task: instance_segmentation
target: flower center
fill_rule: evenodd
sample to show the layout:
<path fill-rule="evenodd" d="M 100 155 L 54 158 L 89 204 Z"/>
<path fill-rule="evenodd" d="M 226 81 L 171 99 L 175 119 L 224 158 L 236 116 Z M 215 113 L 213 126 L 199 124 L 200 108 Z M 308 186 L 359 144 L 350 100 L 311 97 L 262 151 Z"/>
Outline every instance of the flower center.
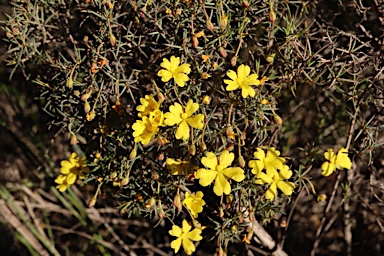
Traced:
<path fill-rule="evenodd" d="M 184 120 L 188 118 L 188 115 L 185 113 L 183 113 L 179 116 Z"/>
<path fill-rule="evenodd" d="M 145 125 L 147 131 L 152 132 L 152 125 L 149 123 Z"/>
<path fill-rule="evenodd" d="M 236 81 L 238 85 L 242 86 L 243 82 L 244 79 L 242 77 L 238 77 Z"/>

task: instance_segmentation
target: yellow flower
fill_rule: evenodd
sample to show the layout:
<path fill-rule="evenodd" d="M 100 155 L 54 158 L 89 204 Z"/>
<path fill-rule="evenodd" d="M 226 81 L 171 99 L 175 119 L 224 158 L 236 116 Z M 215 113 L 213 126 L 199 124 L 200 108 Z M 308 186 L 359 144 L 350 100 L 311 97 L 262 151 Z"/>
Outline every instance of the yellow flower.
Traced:
<path fill-rule="evenodd" d="M 207 105 L 209 105 L 211 100 L 211 97 L 207 95 L 205 95 L 202 100 L 203 103 Z"/>
<path fill-rule="evenodd" d="M 168 82 L 173 77 L 175 81 L 178 86 L 183 87 L 185 86 L 185 82 L 189 80 L 189 78 L 187 75 L 191 72 L 190 65 L 185 63 L 179 66 L 180 62 L 180 58 L 179 57 L 171 56 L 170 61 L 165 58 L 163 58 L 163 62 L 159 65 L 165 69 L 163 69 L 159 70 L 157 75 L 161 77 L 163 82 Z"/>
<path fill-rule="evenodd" d="M 81 158 L 79 158 L 78 154 L 74 152 L 70 155 L 69 160 L 65 160 L 61 161 L 61 167 L 60 171 L 61 173 L 55 180 L 55 181 L 58 185 L 55 187 L 57 188 L 62 192 L 63 192 L 70 186 L 74 184 L 77 178 L 82 179 L 85 177 L 85 174 L 89 173 L 90 169 L 87 166 L 86 160 L 85 156 Z"/>
<path fill-rule="evenodd" d="M 155 136 L 156 133 L 158 132 L 159 128 L 156 124 L 152 123 L 150 118 L 146 116 L 144 116 L 141 120 L 137 120 L 132 126 L 133 131 L 134 142 L 140 142 L 144 145 L 148 144 Z"/>
<path fill-rule="evenodd" d="M 171 158 L 167 158 L 166 161 L 166 167 L 170 172 L 173 175 L 185 175 L 189 174 L 190 170 L 190 166 L 189 161 L 183 161 L 179 159 L 175 160 Z"/>
<path fill-rule="evenodd" d="M 231 191 L 231 186 L 227 179 L 232 179 L 238 182 L 242 181 L 245 177 L 243 168 L 238 167 L 229 167 L 234 159 L 234 154 L 229 152 L 228 150 L 223 150 L 218 160 L 215 154 L 211 152 L 207 152 L 206 157 L 203 157 L 201 161 L 204 166 L 209 169 L 202 169 L 197 170 L 196 174 L 196 178 L 200 178 L 199 183 L 203 186 L 207 186 L 215 180 L 213 191 L 218 196 L 222 196 L 223 192 L 228 195 Z"/>
<path fill-rule="evenodd" d="M 206 36 L 205 35 L 203 30 L 201 31 L 194 35 L 198 38 Z"/>
<path fill-rule="evenodd" d="M 248 75 L 250 74 L 250 67 L 247 65 L 242 64 L 238 67 L 237 72 L 230 70 L 226 73 L 227 75 L 231 80 L 225 79 L 224 81 L 227 85 L 226 90 L 229 91 L 235 90 L 239 88 L 239 86 L 242 90 L 242 94 L 243 98 L 245 98 L 249 96 L 254 97 L 255 95 L 255 90 L 250 86 L 253 85 L 260 85 L 260 81 L 258 80 L 258 76 L 255 74 Z"/>
<path fill-rule="evenodd" d="M 248 166 L 252 169 L 252 173 L 256 175 L 257 178 L 259 178 L 259 174 L 262 173 L 262 169 L 266 169 L 267 173 L 272 173 L 277 176 L 277 169 L 283 170 L 283 163 L 285 162 L 285 158 L 279 157 L 280 153 L 280 152 L 273 147 L 271 147 L 270 149 L 269 147 L 266 156 L 264 152 L 261 148 L 257 148 L 256 152 L 254 152 L 254 157 L 258 160 L 250 160 Z"/>
<path fill-rule="evenodd" d="M 207 62 L 211 56 L 212 55 L 202 55 L 202 58 L 203 62 Z"/>
<path fill-rule="evenodd" d="M 73 185 L 76 179 L 76 176 L 72 175 L 69 176 L 60 174 L 55 180 L 55 183 L 59 184 L 55 187 L 61 192 L 64 192 L 69 186 Z"/>
<path fill-rule="evenodd" d="M 322 171 L 323 169 L 322 175 L 327 176 L 328 176 L 333 173 L 336 169 L 340 170 L 344 168 L 349 169 L 352 167 L 352 163 L 349 157 L 348 158 L 348 153 L 347 149 L 343 148 L 340 148 L 337 154 L 337 156 L 332 149 L 328 149 L 324 154 L 324 156 L 328 161 L 324 162 L 321 167 Z"/>
<path fill-rule="evenodd" d="M 294 183 L 286 181 L 284 181 L 288 179 L 292 176 L 292 172 L 287 165 L 284 165 L 282 169 L 281 169 L 279 173 L 275 172 L 276 171 L 267 170 L 267 173 L 260 173 L 259 177 L 263 183 L 267 183 L 271 185 L 270 186 L 265 195 L 267 199 L 272 200 L 276 197 L 277 193 L 277 188 L 278 188 L 286 195 L 291 195 L 295 187 Z"/>
<path fill-rule="evenodd" d="M 189 126 L 198 129 L 202 129 L 203 125 L 204 115 L 200 114 L 193 116 L 191 115 L 198 110 L 199 106 L 196 102 L 195 104 L 190 98 L 184 110 L 180 103 L 176 103 L 170 107 L 168 112 L 164 115 L 165 119 L 164 123 L 169 126 L 178 125 L 176 132 L 176 138 L 179 139 L 188 140 L 190 135 L 189 133 L 190 129 Z"/>
<path fill-rule="evenodd" d="M 164 113 L 158 109 L 156 109 L 156 110 L 150 113 L 149 116 L 151 123 L 155 126 L 164 126 Z"/>
<path fill-rule="evenodd" d="M 196 228 L 191 231 L 192 226 L 184 219 L 182 223 L 182 228 L 176 225 L 173 225 L 171 230 L 169 232 L 170 235 L 177 237 L 177 239 L 171 242 L 171 248 L 175 250 L 175 253 L 177 253 L 182 245 L 186 254 L 190 255 L 195 251 L 195 247 L 192 241 L 198 241 L 202 240 L 202 238 L 201 234 L 202 230 L 200 229 L 196 229 Z"/>
<path fill-rule="evenodd" d="M 159 109 L 160 105 L 160 103 L 155 100 L 153 95 L 145 95 L 145 98 L 140 98 L 141 105 L 137 106 L 135 110 L 139 111 L 138 116 L 140 117 L 147 116 L 151 113 Z"/>
<path fill-rule="evenodd" d="M 185 199 L 183 200 L 183 204 L 186 205 L 186 206 L 191 213 L 194 218 L 196 218 L 198 217 L 198 213 L 201 213 L 203 210 L 203 206 L 205 205 L 205 201 L 202 198 L 204 194 L 200 191 L 198 191 L 198 192 L 190 194 L 187 191 L 185 195 Z"/>

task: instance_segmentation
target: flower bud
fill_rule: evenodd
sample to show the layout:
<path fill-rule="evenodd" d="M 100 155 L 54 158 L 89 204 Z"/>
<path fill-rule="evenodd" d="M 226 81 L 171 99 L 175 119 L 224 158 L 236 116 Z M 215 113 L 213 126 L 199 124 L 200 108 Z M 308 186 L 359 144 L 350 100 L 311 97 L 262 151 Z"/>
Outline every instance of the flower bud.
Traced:
<path fill-rule="evenodd" d="M 211 98 L 210 96 L 206 95 L 205 95 L 202 100 L 203 104 L 208 105 L 210 104 Z"/>
<path fill-rule="evenodd" d="M 91 121 L 95 118 L 96 114 L 94 110 L 90 111 L 88 114 L 87 112 L 86 119 L 87 121 Z"/>
<path fill-rule="evenodd" d="M 321 202 L 319 201 L 325 201 L 327 199 L 327 195 L 325 194 L 321 194 L 317 196 L 317 201 Z"/>
<path fill-rule="evenodd" d="M 193 143 L 191 146 L 190 144 L 189 151 L 190 155 L 194 156 L 196 153 L 196 147 Z"/>
<path fill-rule="evenodd" d="M 181 212 L 182 208 L 182 206 L 180 196 L 181 195 L 177 194 L 176 195 L 174 199 L 173 204 L 176 208 L 179 214 Z"/>
<path fill-rule="evenodd" d="M 101 154 L 98 152 L 94 153 L 95 160 L 96 159 L 100 160 L 101 158 Z"/>
<path fill-rule="evenodd" d="M 228 55 L 225 49 L 221 46 L 219 48 L 220 55 L 224 58 L 226 58 Z"/>
<path fill-rule="evenodd" d="M 243 6 L 244 8 L 248 8 L 249 6 L 249 2 L 247 0 L 243 0 Z"/>
<path fill-rule="evenodd" d="M 95 195 L 89 200 L 88 205 L 89 208 L 94 207 L 94 205 L 95 205 L 97 200 L 97 196 Z"/>
<path fill-rule="evenodd" d="M 225 30 L 226 26 L 227 28 L 228 21 L 228 17 L 227 15 L 223 15 L 222 17 L 221 15 L 220 23 L 222 30 Z"/>
<path fill-rule="evenodd" d="M 234 144 L 232 143 L 228 143 L 226 148 L 229 152 L 233 151 L 234 147 Z"/>
<path fill-rule="evenodd" d="M 70 90 L 73 86 L 73 81 L 71 75 L 67 80 L 66 84 L 69 89 L 70 87 Z"/>
<path fill-rule="evenodd" d="M 120 185 L 123 186 L 127 185 L 129 182 L 129 176 L 127 176 L 120 181 Z"/>
<path fill-rule="evenodd" d="M 163 101 L 164 102 L 165 97 L 164 96 L 160 91 L 157 96 L 158 102 L 160 105 Z"/>
<path fill-rule="evenodd" d="M 233 56 L 230 61 L 230 63 L 232 66 L 236 66 L 237 59 L 238 57 L 237 56 Z"/>
<path fill-rule="evenodd" d="M 269 19 L 273 24 L 276 20 L 276 15 L 273 9 L 271 7 L 270 9 L 269 15 Z"/>
<path fill-rule="evenodd" d="M 70 144 L 72 145 L 76 145 L 78 142 L 77 138 L 75 134 L 71 134 Z"/>
<path fill-rule="evenodd" d="M 224 256 L 224 251 L 222 247 L 220 246 L 217 251 L 217 256 Z"/>
<path fill-rule="evenodd" d="M 146 208 L 152 208 L 156 203 L 156 199 L 153 197 L 151 197 L 147 202 L 145 205 Z"/>
<path fill-rule="evenodd" d="M 109 33 L 111 45 L 114 47 L 116 44 L 116 38 L 112 32 L 111 30 L 110 33 Z"/>
<path fill-rule="evenodd" d="M 198 38 L 194 35 L 192 35 L 192 46 L 195 48 L 197 48 L 199 43 Z"/>
<path fill-rule="evenodd" d="M 276 55 L 275 53 L 271 54 L 270 54 L 266 56 L 266 61 L 271 64 L 273 63 Z"/>
<path fill-rule="evenodd" d="M 275 114 L 274 115 L 274 119 L 276 123 L 276 124 L 281 125 L 282 125 L 283 122 L 281 117 L 279 115 Z"/>
<path fill-rule="evenodd" d="M 117 172 L 115 171 L 111 173 L 110 176 L 111 181 L 112 180 L 116 178 L 117 176 Z"/>
<path fill-rule="evenodd" d="M 240 155 L 238 159 L 238 163 L 241 168 L 244 168 L 246 163 L 245 162 L 245 161 L 242 155 Z"/>
<path fill-rule="evenodd" d="M 129 160 L 130 160 L 134 159 L 137 155 L 137 150 L 136 143 L 135 145 L 129 156 Z"/>
<path fill-rule="evenodd" d="M 207 147 L 204 141 L 202 141 L 200 145 L 200 150 L 201 152 L 205 152 L 207 149 Z"/>
<path fill-rule="evenodd" d="M 228 126 L 226 130 L 226 133 L 227 137 L 234 140 L 235 139 L 235 135 L 233 131 L 232 126 Z"/>
<path fill-rule="evenodd" d="M 226 195 L 227 209 L 230 209 L 232 205 L 233 199 L 232 195 Z"/>
<path fill-rule="evenodd" d="M 87 113 L 89 113 L 91 108 L 89 102 L 86 100 L 84 104 L 84 111 Z"/>
<path fill-rule="evenodd" d="M 219 211 L 218 214 L 219 218 L 223 218 L 224 216 L 224 211 L 222 207 L 219 207 Z"/>
<path fill-rule="evenodd" d="M 91 91 L 86 93 L 81 96 L 81 100 L 86 101 L 91 95 Z"/>
<path fill-rule="evenodd" d="M 162 201 L 157 201 L 159 202 L 158 205 L 158 217 L 162 219 L 165 217 L 165 213 L 162 207 L 161 202 Z"/>
<path fill-rule="evenodd" d="M 232 234 L 236 235 L 237 233 L 237 225 L 233 225 L 231 228 L 231 230 Z"/>
<path fill-rule="evenodd" d="M 213 25 L 209 19 L 208 20 L 207 18 L 206 23 L 207 30 L 212 31 L 214 30 L 214 26 Z"/>

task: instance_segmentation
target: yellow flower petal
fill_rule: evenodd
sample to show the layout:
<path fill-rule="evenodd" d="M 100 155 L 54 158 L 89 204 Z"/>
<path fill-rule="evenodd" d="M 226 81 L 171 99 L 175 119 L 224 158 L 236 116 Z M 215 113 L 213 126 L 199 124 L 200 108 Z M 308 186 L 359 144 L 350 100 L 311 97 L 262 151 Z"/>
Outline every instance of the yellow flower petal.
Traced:
<path fill-rule="evenodd" d="M 176 131 L 176 139 L 179 139 L 188 140 L 190 135 L 189 132 L 190 130 L 186 120 L 183 120 L 179 125 Z"/>
<path fill-rule="evenodd" d="M 324 162 L 321 167 L 322 171 L 323 169 L 322 175 L 324 176 L 328 176 L 333 173 L 336 168 L 335 164 L 328 162 Z"/>
<path fill-rule="evenodd" d="M 165 58 L 163 58 L 163 61 L 160 65 L 160 66 L 169 71 L 171 68 L 171 62 Z"/>
<path fill-rule="evenodd" d="M 245 85 L 260 85 L 260 81 L 257 78 L 259 77 L 255 74 L 252 74 L 246 78 L 243 82 Z"/>
<path fill-rule="evenodd" d="M 228 77 L 234 81 L 236 81 L 238 76 L 237 75 L 235 71 L 231 70 L 229 70 L 226 74 Z M 226 80 L 229 81 L 231 80 Z"/>
<path fill-rule="evenodd" d="M 185 63 L 181 65 L 174 70 L 174 73 L 182 73 L 189 74 L 191 71 L 190 64 L 187 64 Z"/>
<path fill-rule="evenodd" d="M 252 168 L 251 172 L 256 175 L 258 175 L 264 168 L 264 162 L 260 160 L 251 160 L 248 165 L 251 169 Z"/>
<path fill-rule="evenodd" d="M 250 73 L 250 67 L 246 65 L 243 64 L 239 66 L 237 70 L 238 77 L 241 78 L 246 78 Z"/>
<path fill-rule="evenodd" d="M 216 166 L 218 165 L 218 161 L 216 156 L 215 154 L 211 152 L 207 152 L 205 157 L 202 158 L 201 163 L 206 167 L 212 170 L 215 170 L 216 172 Z"/>
<path fill-rule="evenodd" d="M 169 234 L 173 236 L 179 237 L 182 233 L 182 229 L 178 226 L 177 225 L 173 225 L 172 228 L 173 229 L 169 231 Z"/>
<path fill-rule="evenodd" d="M 242 168 L 238 167 L 231 167 L 223 170 L 222 173 L 229 178 L 230 178 L 238 182 L 240 182 L 244 180 L 245 179 L 244 170 Z"/>
<path fill-rule="evenodd" d="M 217 171 L 211 170 L 209 170 L 201 168 L 202 169 L 198 169 L 195 176 L 199 179 L 199 184 L 204 187 L 210 185 L 217 176 Z"/>
<path fill-rule="evenodd" d="M 174 78 L 176 83 L 178 86 L 183 87 L 185 86 L 185 81 L 186 83 L 189 79 L 189 78 L 186 74 L 182 73 L 174 73 L 173 75 L 173 79 Z"/>
<path fill-rule="evenodd" d="M 289 166 L 285 165 L 284 165 L 282 169 L 281 171 L 280 169 L 279 175 L 281 180 L 287 179 L 291 178 L 292 174 L 292 172 L 293 171 L 289 170 Z"/>
<path fill-rule="evenodd" d="M 204 116 L 203 114 L 199 114 L 192 117 L 190 117 L 187 119 L 187 123 L 194 128 L 201 130 L 204 126 Z"/>
<path fill-rule="evenodd" d="M 239 84 L 237 82 L 230 80 L 226 80 L 225 78 L 224 83 L 228 84 L 227 85 L 226 90 L 229 91 L 235 90 L 239 88 Z"/>
<path fill-rule="evenodd" d="M 288 196 L 292 194 L 295 187 L 295 186 L 292 182 L 280 181 L 278 183 L 277 181 L 277 186 L 285 195 L 289 195 Z"/>
<path fill-rule="evenodd" d="M 167 70 L 161 69 L 163 70 L 159 70 L 158 72 L 158 76 L 160 76 L 162 81 L 164 82 L 168 82 L 173 76 L 172 72 L 171 72 Z"/>
<path fill-rule="evenodd" d="M 200 235 L 202 231 L 201 229 L 197 229 L 197 228 L 191 231 L 192 232 L 187 233 L 186 237 L 191 240 L 194 241 L 198 241 L 202 240 L 202 236 Z"/>
<path fill-rule="evenodd" d="M 219 161 L 220 165 L 223 169 L 231 165 L 234 159 L 234 154 L 229 152 L 228 150 L 223 150 L 221 154 L 220 153 Z"/>
<path fill-rule="evenodd" d="M 192 99 L 189 99 L 185 108 L 185 112 L 187 115 L 187 117 L 189 117 L 193 115 L 193 113 L 197 111 L 199 107 L 200 106 L 196 103 L 193 103 Z"/>
<path fill-rule="evenodd" d="M 193 243 L 188 239 L 184 238 L 183 240 L 182 238 L 182 242 L 184 250 L 187 255 L 191 255 L 195 250 L 195 247 Z"/>
<path fill-rule="evenodd" d="M 215 181 L 214 187 L 213 189 L 214 193 L 218 196 L 222 196 L 223 193 L 228 194 L 226 195 L 230 194 L 231 190 L 230 184 L 229 183 L 222 173 L 218 173 L 216 178 Z"/>
<path fill-rule="evenodd" d="M 265 195 L 266 199 L 273 200 L 275 197 L 277 193 L 276 183 L 273 182 L 267 191 Z"/>
<path fill-rule="evenodd" d="M 170 61 L 171 64 L 169 70 L 171 71 L 175 71 L 178 66 L 179 66 L 180 62 L 180 57 L 171 56 Z"/>
<path fill-rule="evenodd" d="M 175 250 L 175 252 L 176 254 L 179 250 L 181 246 L 182 240 L 182 238 L 180 237 L 175 240 L 171 242 L 171 248 Z"/>
<path fill-rule="evenodd" d="M 352 167 L 352 163 L 348 155 L 348 153 L 347 149 L 343 148 L 339 149 L 335 163 L 338 166 L 342 168 L 350 169 Z"/>

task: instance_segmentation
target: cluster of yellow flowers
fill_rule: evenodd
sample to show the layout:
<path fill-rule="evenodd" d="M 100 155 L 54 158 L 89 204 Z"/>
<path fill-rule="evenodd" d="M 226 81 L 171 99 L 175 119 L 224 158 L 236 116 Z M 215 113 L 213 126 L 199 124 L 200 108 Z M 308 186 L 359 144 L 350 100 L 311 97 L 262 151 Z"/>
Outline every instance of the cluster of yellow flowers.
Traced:
<path fill-rule="evenodd" d="M 152 94 L 144 97 L 140 99 L 140 105 L 136 108 L 139 119 L 132 125 L 134 142 L 146 145 L 157 139 L 161 144 L 167 141 L 166 137 L 159 133 L 161 127 L 170 126 L 177 126 L 175 133 L 175 139 L 188 140 L 193 132 L 192 128 L 201 130 L 204 126 L 204 114 L 195 114 L 199 108 L 199 104 L 190 99 L 186 104 L 176 102 L 169 106 L 169 111 L 165 113 L 161 110 L 164 97 L 160 94 L 157 101 Z M 166 158 L 166 167 L 172 175 L 185 176 L 189 179 L 197 178 L 200 185 L 205 187 L 213 184 L 213 192 L 218 196 L 228 195 L 232 192 L 231 181 L 242 182 L 246 176 L 244 168 L 245 163 L 239 167 L 231 167 L 236 156 L 227 149 L 223 149 L 218 157 L 214 152 L 206 152 L 205 156 L 201 158 L 201 163 L 205 168 L 200 168 L 191 164 L 190 159 L 185 160 Z M 288 181 L 293 174 L 278 150 L 273 147 L 258 147 L 253 154 L 254 158 L 247 163 L 254 177 L 255 184 L 266 186 L 265 198 L 273 201 L 276 197 L 278 188 L 284 195 L 291 196 L 296 184 Z M 168 234 L 177 237 L 170 245 L 177 253 L 182 245 L 185 253 L 189 255 L 195 251 L 195 246 L 193 242 L 203 240 L 201 235 L 203 228 L 197 220 L 199 214 L 203 212 L 203 208 L 205 204 L 203 191 L 191 192 L 186 192 L 181 196 L 179 189 L 173 203 L 180 213 L 182 206 L 186 208 L 191 217 L 194 228 L 185 218 L 182 222 L 182 226 L 173 225 Z M 242 98 L 253 97 L 257 94 L 252 86 L 261 85 L 268 80 L 265 76 L 259 80 L 257 74 L 251 74 L 250 66 L 240 65 L 236 71 L 230 70 L 225 74 L 231 79 L 224 79 L 224 83 L 227 84 L 226 91 L 232 91 L 238 89 L 242 89 Z M 59 190 L 63 192 L 79 178 L 83 179 L 89 171 L 84 157 L 80 159 L 76 153 L 72 153 L 68 160 L 61 161 L 61 173 L 55 181 Z M 180 65 L 180 58 L 173 56 L 168 60 L 164 58 L 161 64 L 162 69 L 158 73 L 164 83 L 173 79 L 177 86 L 184 87 L 189 79 L 188 75 L 191 71 L 190 65 L 185 63 Z M 332 149 L 327 150 L 324 155 L 326 160 L 321 167 L 323 176 L 331 175 L 336 169 L 351 169 L 352 163 L 347 154 L 347 149 L 341 148 L 336 155 Z M 182 202 L 180 196 L 184 197 Z"/>
<path fill-rule="evenodd" d="M 253 97 L 256 95 L 255 89 L 251 86 L 263 85 L 268 78 L 264 76 L 259 80 L 257 74 L 250 74 L 251 70 L 249 66 L 243 64 L 238 67 L 237 72 L 230 70 L 225 74 L 231 79 L 225 79 L 223 83 L 227 84 L 226 91 L 232 91 L 238 89 L 242 89 L 242 97 L 247 98 L 248 96 Z M 173 78 L 176 84 L 181 87 L 184 87 L 186 82 L 189 80 L 188 74 L 191 72 L 190 65 L 185 63 L 179 66 L 180 62 L 180 57 L 171 56 L 170 60 L 164 59 L 160 66 L 164 68 L 159 71 L 158 74 L 161 78 L 163 82 L 167 82 Z M 207 55 L 203 55 L 203 59 L 205 59 Z M 206 75 L 209 77 L 211 75 Z"/>
<path fill-rule="evenodd" d="M 77 178 L 82 179 L 85 177 L 85 174 L 89 173 L 90 169 L 87 166 L 86 160 L 85 156 L 81 158 L 79 158 L 78 154 L 74 152 L 70 155 L 69 160 L 65 160 L 61 161 L 61 166 L 62 166 L 60 170 L 61 174 L 55 179 L 55 181 L 58 185 L 56 187 L 60 192 L 64 192 L 70 186 L 74 184 Z"/>
<path fill-rule="evenodd" d="M 155 138 L 155 136 L 158 132 L 160 127 L 165 126 L 177 126 L 176 133 L 176 139 L 188 140 L 190 136 L 190 127 L 202 130 L 203 126 L 204 115 L 202 114 L 192 115 L 198 110 L 199 106 L 190 99 L 187 103 L 185 107 L 181 106 L 179 103 L 175 103 L 169 107 L 169 112 L 165 113 L 165 114 L 160 110 L 161 102 L 157 102 L 152 95 L 146 95 L 145 98 L 140 99 L 142 105 L 138 106 L 137 109 L 139 112 L 138 116 L 142 119 L 138 120 L 132 125 L 134 141 L 136 142 L 140 142 L 145 145 Z"/>

